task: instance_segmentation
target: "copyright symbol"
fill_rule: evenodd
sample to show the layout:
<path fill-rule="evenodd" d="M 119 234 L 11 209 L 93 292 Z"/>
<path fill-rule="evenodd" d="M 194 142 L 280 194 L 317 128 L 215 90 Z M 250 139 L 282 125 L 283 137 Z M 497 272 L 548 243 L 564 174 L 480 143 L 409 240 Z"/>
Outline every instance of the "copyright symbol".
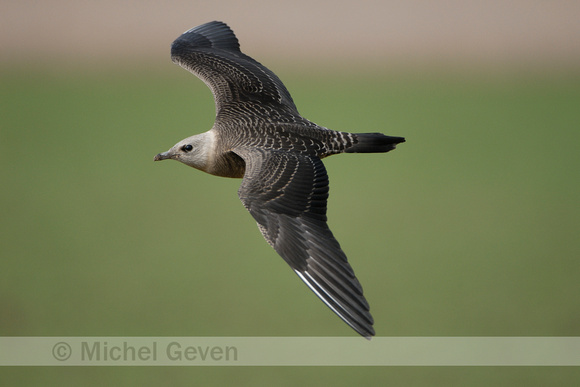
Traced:
<path fill-rule="evenodd" d="M 72 349 L 70 345 L 68 343 L 64 342 L 58 342 L 53 346 L 52 350 L 52 354 L 55 359 L 60 361 L 64 361 L 70 358 L 70 357 L 72 353 Z"/>

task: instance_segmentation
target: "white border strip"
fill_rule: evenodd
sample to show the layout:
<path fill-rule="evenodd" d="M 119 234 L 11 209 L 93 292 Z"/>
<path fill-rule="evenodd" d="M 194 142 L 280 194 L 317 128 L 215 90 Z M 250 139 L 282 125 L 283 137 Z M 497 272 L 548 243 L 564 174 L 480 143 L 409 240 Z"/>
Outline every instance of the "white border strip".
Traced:
<path fill-rule="evenodd" d="M 0 366 L 580 366 L 580 337 L 375 337 L 370 341 L 357 337 L 0 337 Z"/>

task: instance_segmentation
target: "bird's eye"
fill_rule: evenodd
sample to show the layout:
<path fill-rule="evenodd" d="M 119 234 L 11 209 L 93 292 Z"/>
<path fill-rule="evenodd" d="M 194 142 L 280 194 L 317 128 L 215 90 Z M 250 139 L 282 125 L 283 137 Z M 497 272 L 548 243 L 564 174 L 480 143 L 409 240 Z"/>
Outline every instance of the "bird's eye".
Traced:
<path fill-rule="evenodd" d="M 193 149 L 192 145 L 188 144 L 183 146 L 182 145 L 181 150 L 183 150 L 184 152 L 188 152 L 192 150 Z"/>

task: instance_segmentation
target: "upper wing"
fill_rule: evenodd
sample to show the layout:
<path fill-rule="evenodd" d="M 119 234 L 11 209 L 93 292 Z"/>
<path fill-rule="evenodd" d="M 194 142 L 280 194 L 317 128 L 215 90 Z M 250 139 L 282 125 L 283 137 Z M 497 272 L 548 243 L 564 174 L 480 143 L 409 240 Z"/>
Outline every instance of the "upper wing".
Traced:
<path fill-rule="evenodd" d="M 258 62 L 241 52 L 238 41 L 232 30 L 225 23 L 213 21 L 191 29 L 185 32 L 173 42 L 171 49 L 171 55 L 173 62 L 188 70 L 205 82 L 211 90 L 214 96 L 217 114 L 227 104 L 238 101 L 253 101 L 263 104 L 276 104 L 289 109 L 297 114 L 295 105 L 287 89 L 276 75 Z"/>
<path fill-rule="evenodd" d="M 328 195 L 328 177 L 322 161 L 316 157 L 294 152 L 238 149 L 233 150 L 246 161 L 246 171 L 238 194 L 244 205 L 256 220 L 261 231 L 265 238 L 319 298 L 358 333 L 368 338 L 374 335 L 373 319 L 369 311 L 369 306 L 363 295 L 362 288 L 338 243 L 326 223 L 326 207 Z"/>

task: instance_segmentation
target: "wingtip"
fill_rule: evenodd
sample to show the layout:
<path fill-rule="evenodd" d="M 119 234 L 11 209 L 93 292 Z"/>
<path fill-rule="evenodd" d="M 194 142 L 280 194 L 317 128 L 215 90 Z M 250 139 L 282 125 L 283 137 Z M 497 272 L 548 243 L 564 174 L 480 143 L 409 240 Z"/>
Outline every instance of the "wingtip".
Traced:
<path fill-rule="evenodd" d="M 358 326 L 356 327 L 349 323 L 346 323 L 352 328 L 360 335 L 367 340 L 371 340 L 375 335 L 375 331 L 372 325 L 364 325 Z"/>
<path fill-rule="evenodd" d="M 375 332 L 373 327 L 374 321 L 369 310 L 364 313 L 348 307 L 348 302 L 342 304 L 336 301 L 308 272 L 304 272 L 294 269 L 295 272 L 310 289 L 340 318 L 357 333 L 368 340 L 374 336 Z M 361 298 L 366 301 L 361 293 Z"/>
<path fill-rule="evenodd" d="M 184 34 L 188 33 L 194 30 L 199 30 L 203 31 L 204 30 L 211 29 L 219 27 L 224 28 L 224 27 L 231 30 L 229 26 L 224 22 L 222 21 L 214 20 L 191 28 L 186 31 L 182 32 Z"/>
<path fill-rule="evenodd" d="M 212 48 L 236 51 L 240 50 L 239 42 L 231 28 L 226 23 L 219 21 L 213 21 L 191 28 L 183 33 L 172 43 L 171 50 L 171 54 L 172 58 L 176 58 L 193 50 L 201 48 Z"/>

